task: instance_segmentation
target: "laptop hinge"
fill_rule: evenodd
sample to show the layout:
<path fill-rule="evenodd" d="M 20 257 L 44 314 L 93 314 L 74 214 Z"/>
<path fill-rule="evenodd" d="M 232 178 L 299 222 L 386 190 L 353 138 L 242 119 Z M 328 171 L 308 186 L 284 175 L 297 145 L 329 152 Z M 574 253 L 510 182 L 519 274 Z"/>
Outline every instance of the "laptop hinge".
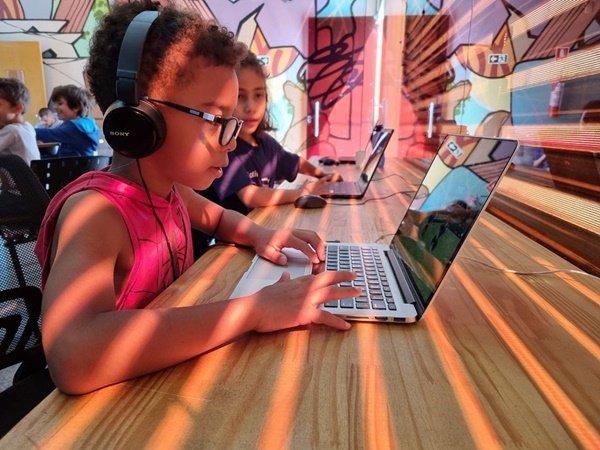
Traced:
<path fill-rule="evenodd" d="M 384 251 L 389 261 L 406 303 L 411 303 L 416 309 L 419 316 L 423 314 L 425 309 L 418 294 L 407 281 L 410 279 L 410 275 L 404 266 L 405 263 L 399 258 L 393 249 L 389 249 Z"/>

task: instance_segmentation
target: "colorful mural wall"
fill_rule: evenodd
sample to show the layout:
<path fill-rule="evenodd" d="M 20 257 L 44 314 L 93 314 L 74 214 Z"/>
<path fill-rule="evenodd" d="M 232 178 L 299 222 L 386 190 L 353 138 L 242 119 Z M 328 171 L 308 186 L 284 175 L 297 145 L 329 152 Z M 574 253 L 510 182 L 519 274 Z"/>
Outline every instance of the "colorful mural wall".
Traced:
<path fill-rule="evenodd" d="M 180 0 L 180 4 L 200 11 L 204 16 L 214 18 L 230 29 L 257 54 L 268 58 L 269 90 L 273 116 L 277 127 L 276 136 L 292 151 L 300 151 L 305 148 L 306 130 L 306 96 L 304 86 L 304 76 L 308 56 L 307 21 L 329 3 L 324 1 L 271 2 L 252 0 L 242 2 L 219 0 L 206 0 L 202 1 Z M 41 43 L 47 97 L 54 86 L 66 84 L 84 85 L 83 72 L 87 56 L 89 39 L 98 19 L 107 12 L 112 1 L 104 0 L 9 0 L 0 6 L 0 41 L 27 41 L 36 40 Z M 345 13 L 348 8 L 339 11 L 332 9 L 331 14 Z M 101 119 L 101 112 L 95 111 L 96 118 Z M 38 98 L 39 107 L 46 101 Z"/>
<path fill-rule="evenodd" d="M 530 146 L 580 148 L 582 142 L 598 147 L 598 141 L 583 135 L 575 126 L 587 101 L 599 98 L 600 0 L 545 1 L 525 0 L 412 0 L 408 1 L 356 0 L 335 1 L 317 0 L 272 1 L 260 0 L 178 0 L 184 5 L 216 19 L 230 29 L 256 53 L 269 59 L 269 91 L 277 137 L 290 151 L 303 152 L 309 147 L 315 118 L 314 101 L 320 100 L 321 127 L 329 127 L 317 143 L 327 140 L 353 140 L 352 127 L 359 123 L 364 124 L 355 143 L 363 141 L 364 128 L 381 118 L 373 111 L 394 95 L 402 98 L 396 111 L 387 111 L 385 126 L 396 128 L 394 151 L 401 156 L 427 156 L 439 140 L 439 135 L 449 132 L 477 133 L 517 137 Z M 109 9 L 109 0 L 7 0 L 0 7 L 0 41 L 39 41 L 41 45 L 47 94 L 57 85 L 73 83 L 82 85 L 89 38 L 97 20 Z M 367 43 L 372 40 L 375 18 L 385 3 L 387 35 L 392 27 L 406 26 L 405 39 L 384 42 L 383 78 L 393 79 L 369 105 L 365 97 L 374 95 L 370 85 L 377 82 L 372 72 L 377 54 Z M 311 78 L 311 66 L 318 65 L 319 83 Z M 560 103 L 549 113 L 550 103 L 557 100 L 558 91 Z M 403 74 L 391 70 L 399 60 Z M 567 48 L 566 53 L 557 53 L 559 48 Z M 357 24 L 364 24 L 358 34 Z M 325 92 L 318 87 L 329 85 Z"/>
<path fill-rule="evenodd" d="M 584 136 L 579 126 L 581 114 L 591 100 L 600 99 L 598 80 L 600 69 L 599 0 L 551 1 L 510 0 L 473 2 L 460 0 L 432 2 L 415 0 L 407 3 L 407 30 L 404 65 L 405 69 L 403 89 L 415 119 L 406 125 L 414 127 L 402 134 L 409 137 L 404 150 L 413 153 L 435 147 L 435 135 L 452 132 L 519 137 L 524 147 L 546 147 L 564 150 L 598 149 L 600 142 L 589 133 Z M 525 157 L 516 161 L 533 165 L 537 158 Z M 547 164 L 538 163 L 541 169 Z"/>

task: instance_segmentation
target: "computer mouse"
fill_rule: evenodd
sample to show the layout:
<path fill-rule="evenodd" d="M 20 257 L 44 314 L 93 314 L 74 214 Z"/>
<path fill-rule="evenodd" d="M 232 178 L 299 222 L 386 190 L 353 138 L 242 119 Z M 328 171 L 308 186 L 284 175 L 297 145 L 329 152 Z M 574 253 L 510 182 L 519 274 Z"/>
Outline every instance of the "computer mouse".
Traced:
<path fill-rule="evenodd" d="M 319 159 L 319 162 L 324 165 L 326 166 L 330 166 L 339 164 L 339 162 L 337 159 L 326 157 L 322 157 L 324 158 Z"/>
<path fill-rule="evenodd" d="M 299 197 L 295 200 L 294 205 L 297 208 L 305 208 L 303 209 L 312 208 L 321 208 L 327 205 L 327 199 L 317 195 L 307 194 Z"/>

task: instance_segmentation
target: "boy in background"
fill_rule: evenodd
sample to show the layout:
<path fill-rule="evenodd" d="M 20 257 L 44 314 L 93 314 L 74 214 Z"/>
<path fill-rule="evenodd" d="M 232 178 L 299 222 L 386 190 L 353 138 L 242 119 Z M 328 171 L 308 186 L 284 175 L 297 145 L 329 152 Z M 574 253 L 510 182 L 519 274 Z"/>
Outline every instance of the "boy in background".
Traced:
<path fill-rule="evenodd" d="M 39 124 L 36 124 L 35 128 L 56 128 L 60 126 L 63 122 L 57 118 L 54 112 L 50 108 L 44 107 L 39 110 L 37 115 L 40 120 Z"/>
<path fill-rule="evenodd" d="M 26 85 L 17 79 L 9 78 L 0 78 L 0 154 L 14 154 L 19 156 L 29 164 L 34 159 L 40 159 L 40 153 L 37 145 L 35 131 L 32 125 L 24 119 L 30 100 L 30 95 Z"/>
<path fill-rule="evenodd" d="M 58 128 L 35 128 L 37 140 L 44 142 L 60 142 L 61 146 L 57 156 L 61 157 L 70 156 L 88 156 L 95 155 L 99 143 L 100 131 L 93 118 L 88 117 L 93 107 L 93 99 L 89 92 L 82 88 L 74 85 L 65 85 L 54 88 L 50 98 L 57 115 L 63 122 Z"/>

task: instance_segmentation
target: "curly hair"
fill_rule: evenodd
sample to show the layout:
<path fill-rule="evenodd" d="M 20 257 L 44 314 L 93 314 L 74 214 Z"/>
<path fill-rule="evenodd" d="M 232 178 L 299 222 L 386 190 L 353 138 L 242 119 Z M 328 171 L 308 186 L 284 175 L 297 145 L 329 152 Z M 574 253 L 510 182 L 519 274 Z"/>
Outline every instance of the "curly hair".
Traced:
<path fill-rule="evenodd" d="M 25 114 L 29 106 L 30 100 L 30 94 L 28 89 L 25 84 L 18 79 L 14 78 L 0 78 L 0 97 L 10 103 L 13 107 L 20 104 L 23 105 L 23 114 Z"/>
<path fill-rule="evenodd" d="M 267 106 L 263 118 L 254 133 L 255 137 L 262 138 L 267 132 L 276 130 L 272 122 L 269 110 L 269 99 L 266 82 L 269 76 L 265 69 L 263 61 L 258 58 L 253 52 L 249 51 L 239 65 L 238 72 L 244 69 L 248 69 L 252 70 L 264 80 L 265 84 L 265 91 Z"/>
<path fill-rule="evenodd" d="M 66 101 L 67 105 L 72 109 L 77 110 L 80 117 L 88 117 L 94 105 L 94 101 L 90 93 L 85 89 L 75 85 L 65 85 L 63 86 L 58 86 L 54 88 L 50 97 L 50 102 L 55 102 L 62 98 Z"/>
<path fill-rule="evenodd" d="M 214 21 L 204 19 L 195 11 L 180 9 L 172 5 L 161 7 L 158 2 L 150 0 L 141 0 L 115 5 L 109 13 L 102 18 L 92 38 L 86 70 L 89 86 L 100 108 L 104 112 L 116 99 L 116 91 L 117 69 L 120 49 L 126 31 L 130 23 L 137 14 L 145 10 L 160 11 L 159 15 L 154 21 L 147 35 L 137 79 L 139 90 L 144 95 L 151 91 L 156 95 L 163 95 L 178 86 L 187 82 L 193 75 L 193 71 L 189 69 L 190 61 L 201 56 L 210 64 L 235 68 L 247 51 L 246 45 L 236 41 L 234 34 Z"/>

